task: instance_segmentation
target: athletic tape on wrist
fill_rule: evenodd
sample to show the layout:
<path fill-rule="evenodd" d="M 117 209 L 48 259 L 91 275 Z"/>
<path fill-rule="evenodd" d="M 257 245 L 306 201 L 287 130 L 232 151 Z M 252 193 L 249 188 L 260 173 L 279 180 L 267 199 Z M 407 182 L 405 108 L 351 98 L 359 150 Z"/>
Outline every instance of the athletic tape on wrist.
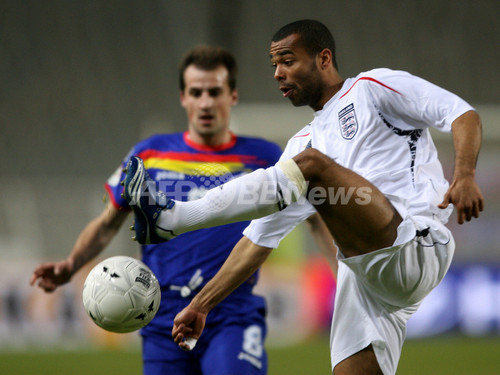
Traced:
<path fill-rule="evenodd" d="M 307 188 L 307 184 L 301 170 L 300 169 L 297 164 L 293 159 L 291 159 L 284 161 L 280 161 L 276 164 L 283 172 L 288 179 L 297 187 L 298 191 L 298 196 L 296 197 L 303 195 Z"/>
<path fill-rule="evenodd" d="M 305 192 L 307 188 L 307 184 L 303 174 L 296 162 L 292 159 L 283 161 L 279 161 L 276 165 L 283 173 L 287 177 L 290 182 L 292 182 L 295 187 L 293 192 L 294 198 L 293 196 L 293 201 L 297 201 Z"/>

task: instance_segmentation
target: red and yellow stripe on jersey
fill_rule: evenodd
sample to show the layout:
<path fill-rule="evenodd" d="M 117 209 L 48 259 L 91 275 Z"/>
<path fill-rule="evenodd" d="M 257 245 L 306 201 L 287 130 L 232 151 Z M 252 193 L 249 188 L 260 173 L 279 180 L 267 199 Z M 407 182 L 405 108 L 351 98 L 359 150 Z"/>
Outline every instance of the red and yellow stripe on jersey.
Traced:
<path fill-rule="evenodd" d="M 281 150 L 276 144 L 257 138 L 237 136 L 233 134 L 230 141 L 218 147 L 213 148 L 197 144 L 188 139 L 187 132 L 170 134 L 156 135 L 140 142 L 134 147 L 124 160 L 124 166 L 131 155 L 137 155 L 143 159 L 145 166 L 152 178 L 160 182 L 160 188 L 172 198 L 178 200 L 187 200 L 199 198 L 205 190 L 221 184 L 239 175 L 248 173 L 259 168 L 266 168 L 275 164 L 281 154 Z M 120 209 L 126 209 L 127 205 L 120 195 L 122 191 L 119 182 L 125 176 L 118 170 L 107 182 L 106 187 L 113 203 Z"/>

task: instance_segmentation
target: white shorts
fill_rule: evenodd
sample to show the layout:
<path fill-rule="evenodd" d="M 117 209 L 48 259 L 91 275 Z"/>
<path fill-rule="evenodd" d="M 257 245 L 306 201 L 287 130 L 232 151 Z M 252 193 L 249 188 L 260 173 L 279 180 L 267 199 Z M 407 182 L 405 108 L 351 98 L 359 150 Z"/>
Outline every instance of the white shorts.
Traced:
<path fill-rule="evenodd" d="M 384 375 L 395 374 L 406 332 L 406 322 L 416 310 L 423 299 L 443 279 L 452 261 L 455 245 L 451 232 L 441 223 L 429 217 L 417 216 L 409 216 L 398 226 L 398 236 L 393 246 L 360 256 L 345 258 L 339 252 L 339 265 L 336 296 L 330 339 L 332 368 L 345 359 L 372 344 L 378 362 Z"/>

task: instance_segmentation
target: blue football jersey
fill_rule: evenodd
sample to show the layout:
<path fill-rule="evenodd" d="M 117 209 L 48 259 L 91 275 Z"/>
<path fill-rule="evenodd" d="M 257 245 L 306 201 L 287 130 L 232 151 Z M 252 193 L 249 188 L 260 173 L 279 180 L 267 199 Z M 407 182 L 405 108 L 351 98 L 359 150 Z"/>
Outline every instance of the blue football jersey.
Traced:
<path fill-rule="evenodd" d="M 136 144 L 124 160 L 123 164 L 105 185 L 113 204 L 120 210 L 129 210 L 127 203 L 121 196 L 123 188 L 119 183 L 124 177 L 121 170 L 132 154 L 141 157 L 148 172 L 159 184 L 160 188 L 172 199 L 185 201 L 200 198 L 206 191 L 231 179 L 261 168 L 266 168 L 275 164 L 281 155 L 281 148 L 276 144 L 259 138 L 245 137 L 233 135 L 229 142 L 216 148 L 199 145 L 189 140 L 186 132 L 180 133 L 156 135 Z M 198 230 L 182 234 L 171 240 L 162 244 L 142 246 L 142 259 L 152 270 L 159 280 L 162 290 L 162 303 L 156 316 L 150 324 L 143 329 L 143 333 L 165 331 L 170 332 L 175 315 L 190 302 L 191 298 L 212 278 L 222 265 L 235 245 L 242 236 L 242 232 L 249 222 L 245 221 L 212 228 Z M 258 279 L 258 271 L 212 311 L 207 318 L 207 326 L 222 321 L 227 322 L 256 309 L 265 308 L 264 300 L 260 297 L 253 295 L 252 290 Z"/>

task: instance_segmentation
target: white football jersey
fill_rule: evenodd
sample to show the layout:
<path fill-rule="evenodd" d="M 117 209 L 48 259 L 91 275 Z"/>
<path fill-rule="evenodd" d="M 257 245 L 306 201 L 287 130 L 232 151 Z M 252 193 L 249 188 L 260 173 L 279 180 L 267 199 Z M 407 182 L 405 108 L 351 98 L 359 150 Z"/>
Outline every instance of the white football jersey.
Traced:
<path fill-rule="evenodd" d="M 371 182 L 388 198 L 403 218 L 409 215 L 431 216 L 445 224 L 452 210 L 451 204 L 445 211 L 438 208 L 448 187 L 429 129 L 433 127 L 444 132 L 450 132 L 452 122 L 458 117 L 473 108 L 458 96 L 425 80 L 405 72 L 382 68 L 361 73 L 356 77 L 347 79 L 340 90 L 326 103 L 322 110 L 315 112 L 313 121 L 289 140 L 281 159 L 288 160 L 307 147 L 313 147 L 324 153 L 341 165 L 357 173 Z M 243 233 L 254 243 L 268 247 L 277 247 L 279 241 L 299 223 L 316 211 L 305 199 L 275 214 L 253 221 Z"/>

